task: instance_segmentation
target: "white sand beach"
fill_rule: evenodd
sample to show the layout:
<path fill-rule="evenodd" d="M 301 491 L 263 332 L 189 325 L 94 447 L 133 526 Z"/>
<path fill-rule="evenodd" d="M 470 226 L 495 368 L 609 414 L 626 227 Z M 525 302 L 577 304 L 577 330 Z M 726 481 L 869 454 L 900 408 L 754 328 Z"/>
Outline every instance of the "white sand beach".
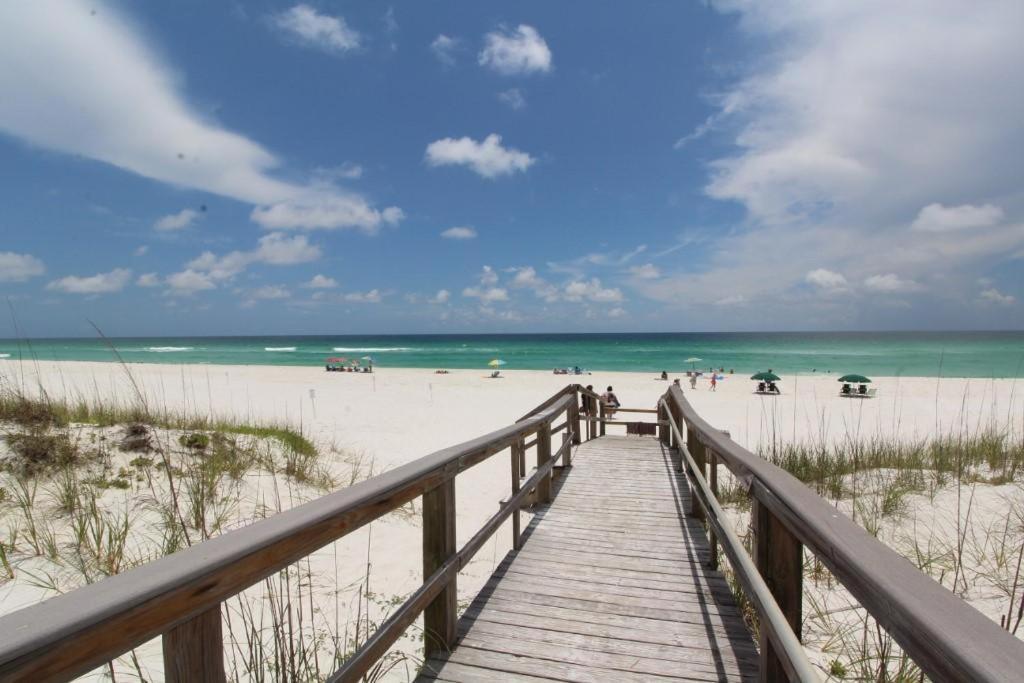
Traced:
<path fill-rule="evenodd" d="M 235 417 L 241 420 L 286 422 L 300 428 L 320 446 L 364 454 L 377 473 L 509 424 L 569 382 L 593 385 L 599 392 L 612 385 L 624 407 L 652 408 L 668 385 L 653 374 L 601 372 L 581 377 L 553 375 L 549 372 L 507 370 L 500 379 L 490 379 L 486 370 L 455 370 L 441 376 L 430 370 L 378 368 L 373 374 L 329 373 L 316 367 L 181 365 L 56 362 L 20 363 L 0 360 L 0 376 L 32 392 L 42 388 L 53 398 L 98 397 L 130 404 L 140 389 L 151 408 Z M 782 376 L 780 396 L 758 396 L 746 376 L 727 376 L 712 393 L 705 378 L 692 391 L 684 372 L 678 372 L 686 396 L 711 423 L 729 431 L 735 440 L 753 450 L 772 442 L 808 441 L 823 443 L 888 434 L 911 440 L 938 433 L 975 433 L 990 425 L 1020 429 L 1024 411 L 1024 393 L 1013 379 L 874 378 L 875 398 L 863 400 L 841 398 L 835 375 Z M 326 582 L 348 587 L 364 579 L 369 566 L 372 590 L 390 596 L 404 596 L 420 584 L 421 570 L 419 521 L 415 516 L 392 514 L 312 557 L 310 568 Z M 510 488 L 508 454 L 497 455 L 457 479 L 458 539 L 464 543 L 495 510 Z M 460 576 L 460 600 L 471 598 L 510 548 L 510 532 L 503 528 Z M 39 599 L 43 593 L 19 581 L 0 583 L 0 607 L 5 613 Z M 159 649 L 155 643 L 142 650 L 145 658 L 159 663 Z M 407 669 L 392 672 L 397 680 L 405 680 Z M 406 646 L 414 650 L 417 635 L 411 633 Z M 623 463 L 622 476 L 629 477 L 628 463 Z"/>

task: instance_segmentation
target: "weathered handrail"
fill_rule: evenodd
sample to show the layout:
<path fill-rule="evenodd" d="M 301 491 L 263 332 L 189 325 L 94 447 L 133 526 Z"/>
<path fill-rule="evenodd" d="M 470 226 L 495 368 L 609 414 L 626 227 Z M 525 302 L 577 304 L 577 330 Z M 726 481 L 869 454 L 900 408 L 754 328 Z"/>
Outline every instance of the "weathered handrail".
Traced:
<path fill-rule="evenodd" d="M 755 503 L 755 551 L 758 567 L 792 625 L 795 615 L 796 631 L 799 636 L 800 612 L 800 543 L 814 553 L 929 678 L 942 681 L 1018 681 L 1024 668 L 1024 644 L 875 538 L 788 473 L 741 447 L 698 415 L 678 387 L 671 387 L 662 399 L 677 426 L 686 423 L 686 440 L 677 434 L 678 445 L 692 453 L 688 468 L 703 478 L 704 457 L 693 450 L 710 451 L 746 486 Z M 779 571 L 787 565 L 792 571 Z"/>
<path fill-rule="evenodd" d="M 820 679 L 807 657 L 799 638 L 794 632 L 753 561 L 746 552 L 741 541 L 725 520 L 725 514 L 686 445 L 678 424 L 669 411 L 668 423 L 679 447 L 680 453 L 688 465 L 687 469 L 708 522 L 722 541 L 723 550 L 727 556 L 746 595 L 754 606 L 759 618 L 760 628 L 765 630 L 780 658 L 780 663 L 789 680 L 804 683 L 817 683 Z M 659 403 L 659 408 L 668 407 L 664 400 Z M 714 554 L 718 550 L 712 545 L 711 550 Z"/>
<path fill-rule="evenodd" d="M 223 643 L 219 641 L 221 603 L 288 565 L 422 495 L 424 499 L 424 583 L 332 680 L 357 680 L 421 612 L 425 612 L 428 653 L 450 647 L 456 619 L 455 576 L 469 559 L 533 491 L 541 500 L 550 500 L 552 472 L 559 457 L 568 465 L 570 445 L 579 440 L 577 392 L 570 385 L 528 418 L 486 435 L 437 452 L 360 483 L 147 564 L 0 618 L 0 680 L 65 680 L 88 671 L 157 636 L 163 635 L 166 680 L 192 680 L 201 671 L 205 680 L 223 680 Z M 537 434 L 537 467 L 526 482 L 512 481 L 515 493 L 461 550 L 455 550 L 454 476 L 501 451 L 512 448 L 513 473 L 526 436 Z M 565 413 L 568 424 L 565 443 L 553 454 L 551 447 L 551 424 Z"/>

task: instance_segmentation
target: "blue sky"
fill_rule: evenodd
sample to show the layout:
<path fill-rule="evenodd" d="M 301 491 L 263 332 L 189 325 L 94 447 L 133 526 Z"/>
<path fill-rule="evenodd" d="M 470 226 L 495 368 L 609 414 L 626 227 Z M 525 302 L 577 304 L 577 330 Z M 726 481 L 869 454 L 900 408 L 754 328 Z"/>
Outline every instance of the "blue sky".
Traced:
<path fill-rule="evenodd" d="M 577 2 L 358 3 L 354 2 L 149 3 L 10 0 L 0 7 L 0 286 L 25 336 L 90 335 L 89 319 L 111 335 L 830 329 L 1018 329 L 1024 326 L 1024 133 L 1023 4 L 948 2 L 655 2 L 636 4 Z M 0 336 L 13 336 L 15 324 L 5 315 Z"/>

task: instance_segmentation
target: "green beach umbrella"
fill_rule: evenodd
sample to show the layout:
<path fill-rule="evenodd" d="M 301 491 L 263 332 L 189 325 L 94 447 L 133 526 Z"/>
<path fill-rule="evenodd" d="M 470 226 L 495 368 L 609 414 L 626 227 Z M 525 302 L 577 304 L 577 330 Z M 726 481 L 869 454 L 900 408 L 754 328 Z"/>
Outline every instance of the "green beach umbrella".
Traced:
<path fill-rule="evenodd" d="M 753 375 L 749 379 L 756 381 L 773 382 L 782 380 L 779 376 L 771 372 L 760 372 Z"/>
<path fill-rule="evenodd" d="M 696 357 L 689 357 L 691 358 L 687 358 L 684 362 L 692 364 L 691 365 L 691 369 L 695 369 L 695 362 L 699 362 L 703 359 Z"/>
<path fill-rule="evenodd" d="M 870 383 L 873 381 L 871 379 L 865 376 L 857 374 L 848 374 L 839 378 L 837 381 L 845 383 L 854 383 L 861 384 Z"/>
<path fill-rule="evenodd" d="M 498 359 L 493 359 L 487 364 L 491 367 L 500 367 L 506 365 L 505 361 Z"/>

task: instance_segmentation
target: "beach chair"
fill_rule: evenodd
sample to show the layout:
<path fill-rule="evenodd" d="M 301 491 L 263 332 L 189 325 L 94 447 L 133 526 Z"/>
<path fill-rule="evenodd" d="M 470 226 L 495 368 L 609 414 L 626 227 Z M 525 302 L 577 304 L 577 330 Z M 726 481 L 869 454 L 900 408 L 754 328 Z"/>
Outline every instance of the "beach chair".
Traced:
<path fill-rule="evenodd" d="M 496 370 L 494 371 L 493 371 L 489 377 L 490 378 L 500 378 L 500 371 Z"/>
<path fill-rule="evenodd" d="M 757 385 L 756 393 L 765 393 L 766 389 L 766 384 L 762 382 Z"/>

